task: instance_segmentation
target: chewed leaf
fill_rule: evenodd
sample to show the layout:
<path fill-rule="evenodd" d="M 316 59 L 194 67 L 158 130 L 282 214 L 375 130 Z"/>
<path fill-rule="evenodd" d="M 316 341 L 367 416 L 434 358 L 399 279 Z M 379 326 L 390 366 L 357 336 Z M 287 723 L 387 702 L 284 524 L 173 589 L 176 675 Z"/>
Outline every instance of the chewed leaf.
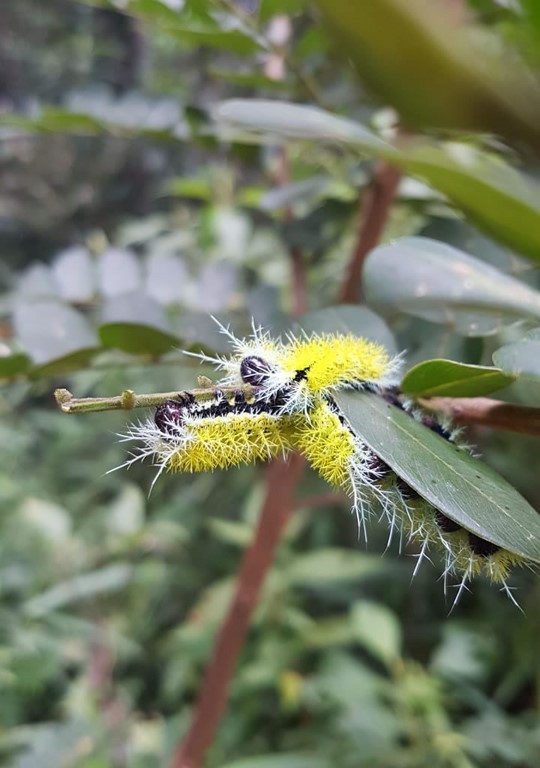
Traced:
<path fill-rule="evenodd" d="M 355 433 L 409 485 L 446 516 L 482 538 L 516 554 L 534 561 L 540 561 L 540 516 L 510 484 L 489 467 L 432 432 L 407 414 L 374 394 L 339 392 L 334 397 Z"/>
<path fill-rule="evenodd" d="M 409 370 L 402 381 L 400 388 L 404 393 L 417 397 L 431 397 L 435 396 L 456 397 L 474 397 L 484 395 L 502 388 L 512 383 L 514 377 L 505 373 L 500 369 L 487 366 L 471 365 L 443 359 L 435 359 L 423 362 Z"/>

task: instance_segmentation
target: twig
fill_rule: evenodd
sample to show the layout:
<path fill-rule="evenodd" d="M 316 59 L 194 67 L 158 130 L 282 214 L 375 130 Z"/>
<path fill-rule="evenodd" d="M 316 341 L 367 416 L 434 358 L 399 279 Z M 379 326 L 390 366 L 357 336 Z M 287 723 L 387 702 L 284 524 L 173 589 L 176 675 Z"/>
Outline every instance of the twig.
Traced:
<path fill-rule="evenodd" d="M 293 507 L 293 495 L 303 467 L 303 459 L 294 454 L 288 461 L 276 460 L 269 465 L 267 476 L 267 490 L 254 539 L 246 552 L 238 574 L 235 593 L 226 618 L 218 634 L 212 659 L 206 670 L 190 728 L 173 757 L 171 768 L 198 768 L 202 765 L 207 750 L 213 742 L 214 736 L 226 706 L 231 679 L 246 636 L 252 614 L 256 606 L 262 585 Z"/>
<path fill-rule="evenodd" d="M 511 431 L 523 434 L 540 435 L 540 408 L 536 408 L 509 404 L 488 398 L 448 398 L 436 397 L 427 399 L 419 399 L 420 404 L 427 409 L 443 413 L 449 416 L 454 422 L 464 425 L 476 425 Z"/>
<path fill-rule="evenodd" d="M 155 407 L 171 400 L 175 400 L 184 395 L 189 394 L 199 399 L 208 398 L 214 396 L 216 390 L 209 379 L 209 385 L 185 391 L 178 390 L 164 393 L 138 394 L 131 390 L 125 390 L 119 396 L 91 398 L 74 398 L 71 392 L 66 389 L 56 389 L 54 395 L 57 404 L 63 413 L 72 414 L 118 410 L 131 410 L 135 408 L 150 407 Z M 235 387 L 220 387 L 220 391 L 226 396 L 233 396 L 240 390 L 248 397 L 252 394 L 252 389 L 249 385 L 245 385 L 241 388 Z"/>
<path fill-rule="evenodd" d="M 378 161 L 375 166 L 373 177 L 371 182 L 362 195 L 360 203 L 358 234 L 356 245 L 350 261 L 342 289 L 340 298 L 342 303 L 354 303 L 360 298 L 362 269 L 367 255 L 379 242 L 402 175 L 401 170 L 394 166 L 389 165 L 384 161 Z"/>

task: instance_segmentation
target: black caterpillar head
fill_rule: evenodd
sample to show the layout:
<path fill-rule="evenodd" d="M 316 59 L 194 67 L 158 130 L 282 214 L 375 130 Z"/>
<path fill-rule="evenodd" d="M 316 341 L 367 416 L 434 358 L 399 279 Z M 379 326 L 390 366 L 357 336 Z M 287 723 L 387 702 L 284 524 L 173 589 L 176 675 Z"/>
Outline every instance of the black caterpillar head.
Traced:
<path fill-rule="evenodd" d="M 184 401 L 169 400 L 156 408 L 154 419 L 157 428 L 162 432 L 166 434 L 173 434 L 176 430 L 183 423 L 186 406 Z"/>
<path fill-rule="evenodd" d="M 260 356 L 251 355 L 246 357 L 241 361 L 240 368 L 241 377 L 244 382 L 253 386 L 260 386 L 265 383 L 273 369 L 269 363 Z"/>

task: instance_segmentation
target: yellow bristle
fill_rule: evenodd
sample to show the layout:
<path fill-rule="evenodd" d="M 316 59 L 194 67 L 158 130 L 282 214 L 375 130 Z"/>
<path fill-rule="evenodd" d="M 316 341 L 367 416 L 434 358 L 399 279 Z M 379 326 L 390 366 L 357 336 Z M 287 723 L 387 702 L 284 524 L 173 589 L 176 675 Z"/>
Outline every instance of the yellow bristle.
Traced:
<path fill-rule="evenodd" d="M 258 414 L 230 414 L 223 417 L 187 419 L 183 426 L 187 431 L 187 439 L 178 442 L 177 449 L 172 451 L 164 451 L 159 458 L 166 463 L 167 470 L 197 472 L 229 467 L 260 460 L 265 461 L 275 456 L 287 453 L 291 447 L 287 432 L 276 417 L 265 413 Z"/>

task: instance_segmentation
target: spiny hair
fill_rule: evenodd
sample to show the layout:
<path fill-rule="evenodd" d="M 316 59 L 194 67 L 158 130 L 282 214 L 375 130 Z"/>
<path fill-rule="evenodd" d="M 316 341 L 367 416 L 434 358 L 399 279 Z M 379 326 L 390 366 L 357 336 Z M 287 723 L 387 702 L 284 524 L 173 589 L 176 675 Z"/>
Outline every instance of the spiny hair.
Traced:
<path fill-rule="evenodd" d="M 159 469 L 156 478 L 164 471 L 200 472 L 239 465 L 300 452 L 325 481 L 350 495 L 360 534 L 366 534 L 367 520 L 376 511 L 389 525 L 389 543 L 397 530 L 401 544 L 404 536 L 421 544 L 416 570 L 433 548 L 443 555 L 445 592 L 448 578 L 458 574 L 457 601 L 470 578 L 482 574 L 501 586 L 515 603 L 507 578 L 513 566 L 528 564 L 527 560 L 479 536 L 431 505 L 356 435 L 332 395 L 343 388 L 371 390 L 461 450 L 472 451 L 463 441 L 462 431 L 443 419 L 428 414 L 401 395 L 397 386 L 401 357 L 391 357 L 382 345 L 348 334 L 287 335 L 285 339 L 274 339 L 255 324 L 248 339 L 238 339 L 227 326 L 218 325 L 232 345 L 232 355 L 213 357 L 198 353 L 199 359 L 210 362 L 223 374 L 216 387 L 201 399 L 185 392 L 157 407 L 154 417 L 132 427 L 123 440 L 136 440 L 142 447 L 121 466 L 127 466 L 150 455 Z M 234 390 L 231 396 L 225 396 L 223 389 Z"/>

